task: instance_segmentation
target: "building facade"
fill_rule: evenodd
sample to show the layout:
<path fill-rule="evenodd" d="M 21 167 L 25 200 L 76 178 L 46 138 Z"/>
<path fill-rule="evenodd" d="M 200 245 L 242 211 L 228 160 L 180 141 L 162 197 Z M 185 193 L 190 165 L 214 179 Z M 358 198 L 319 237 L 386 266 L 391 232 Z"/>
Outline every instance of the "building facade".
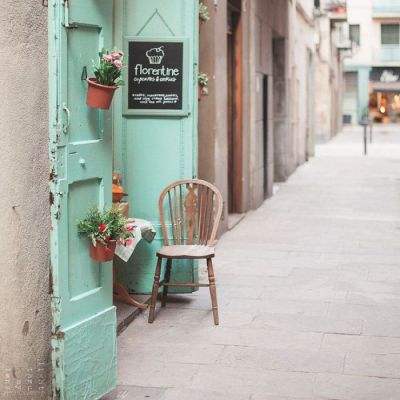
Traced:
<path fill-rule="evenodd" d="M 368 115 L 376 122 L 386 123 L 399 121 L 400 109 L 400 71 L 399 67 L 400 57 L 400 2 L 396 0 L 348 0 L 348 18 L 350 35 L 353 49 L 352 56 L 345 60 L 345 95 L 343 107 L 343 118 L 346 123 L 354 124 L 359 122 L 362 117 Z"/>
<path fill-rule="evenodd" d="M 226 206 L 223 230 L 228 228 L 230 215 L 240 214 L 257 207 L 268 197 L 272 195 L 274 183 L 285 181 L 295 169 L 313 155 L 315 130 L 314 96 L 315 40 L 314 1 L 305 0 L 299 1 L 263 0 L 252 1 L 238 0 L 224 0 L 216 2 L 209 0 L 203 2 L 208 8 L 211 18 L 200 26 L 200 70 L 210 77 L 209 94 L 201 99 L 199 107 L 199 176 L 213 182 L 222 189 Z"/>
<path fill-rule="evenodd" d="M 341 130 L 342 122 L 342 118 L 341 114 L 343 98 L 343 63 L 350 46 L 348 35 L 347 14 L 346 2 L 325 0 L 320 2 L 316 12 L 315 25 L 316 23 L 316 50 L 315 83 L 315 98 L 320 99 L 315 104 L 315 111 L 314 115 L 315 127 L 315 139 L 319 142 L 325 142 L 329 140 Z"/>

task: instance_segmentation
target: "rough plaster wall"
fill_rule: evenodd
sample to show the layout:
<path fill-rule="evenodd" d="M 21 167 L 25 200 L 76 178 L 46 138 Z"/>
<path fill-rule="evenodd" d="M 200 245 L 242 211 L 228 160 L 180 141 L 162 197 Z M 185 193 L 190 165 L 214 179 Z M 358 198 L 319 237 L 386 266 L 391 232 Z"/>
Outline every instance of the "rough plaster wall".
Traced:
<path fill-rule="evenodd" d="M 316 90 L 315 95 L 318 100 L 315 104 L 316 110 L 315 126 L 316 134 L 316 143 L 323 143 L 330 139 L 331 135 L 331 125 L 330 121 L 331 109 L 331 98 L 330 94 L 331 90 L 330 75 L 330 70 L 329 65 L 323 62 L 318 58 L 316 62 Z"/>
<path fill-rule="evenodd" d="M 284 38 L 280 38 L 274 40 L 274 51 L 273 55 L 274 67 L 273 73 L 274 85 L 274 94 L 273 98 L 274 104 L 273 110 L 274 118 L 274 177 L 275 181 L 280 182 L 285 181 L 289 175 L 287 159 L 291 157 L 291 147 L 289 141 L 289 124 L 288 101 L 288 83 L 286 67 L 287 65 L 286 42 Z"/>
<path fill-rule="evenodd" d="M 209 95 L 202 98 L 199 104 L 199 177 L 215 184 L 222 194 L 226 205 L 228 200 L 228 190 L 227 151 L 227 82 L 226 78 L 227 64 L 227 47 L 226 32 L 227 10 L 226 1 L 221 1 L 216 9 L 212 0 L 203 1 L 208 6 L 211 19 L 200 26 L 200 71 L 209 74 Z M 225 206 L 220 232 L 226 231 L 228 220 L 227 215 L 228 207 Z"/>
<path fill-rule="evenodd" d="M 330 50 L 331 46 L 330 31 L 330 22 L 328 18 L 324 16 L 317 19 L 317 27 L 319 38 L 319 43 L 317 47 L 315 78 L 315 96 L 317 100 L 315 103 L 316 114 L 315 121 L 315 134 L 316 142 L 319 143 L 329 140 L 331 136 L 331 125 L 330 116 L 332 111 L 330 92 L 331 94 L 331 81 L 330 76 L 331 72 L 330 59 L 331 54 Z"/>
<path fill-rule="evenodd" d="M 242 13 L 243 35 L 243 52 L 242 56 L 243 62 L 243 97 L 242 102 L 243 124 L 242 135 L 243 133 L 243 173 L 242 208 L 241 212 L 245 212 L 251 209 L 251 197 L 252 195 L 250 183 L 250 159 L 251 133 L 253 129 L 253 121 L 251 117 L 252 112 L 251 95 L 254 91 L 255 80 L 252 71 L 252 63 L 254 63 L 255 55 L 254 47 L 251 45 L 252 41 L 252 30 L 253 30 L 251 14 L 252 0 L 242 0 Z"/>
<path fill-rule="evenodd" d="M 314 6 L 314 0 L 297 0 L 297 2 L 303 9 L 307 15 L 307 17 L 311 19 L 313 18 Z"/>
<path fill-rule="evenodd" d="M 0 123 L 0 167 L 0 224 L 2 228 L 2 239 L 0 243 L 0 252 L 2 256 L 0 290 L 2 316 L 0 320 L 0 398 L 9 400 L 30 399 L 40 400 L 48 398 L 50 316 L 49 301 L 49 248 L 48 241 L 50 225 L 49 219 L 48 180 L 47 75 L 47 11 L 38 0 L 1 0 L 0 21 Z"/>
<path fill-rule="evenodd" d="M 314 27 L 309 24 L 303 17 L 301 13 L 297 11 L 294 38 L 295 43 L 294 50 L 294 60 L 297 74 L 296 79 L 298 83 L 298 97 L 296 100 L 298 105 L 297 128 L 295 135 L 297 139 L 296 141 L 295 154 L 296 165 L 302 165 L 306 160 L 308 152 L 313 153 L 313 149 L 309 149 L 308 146 L 312 139 L 307 136 L 313 134 L 313 128 L 310 108 L 313 109 L 312 100 L 314 96 L 311 79 L 314 79 L 314 74 L 311 78 L 309 69 L 310 65 L 309 55 L 315 53 Z"/>

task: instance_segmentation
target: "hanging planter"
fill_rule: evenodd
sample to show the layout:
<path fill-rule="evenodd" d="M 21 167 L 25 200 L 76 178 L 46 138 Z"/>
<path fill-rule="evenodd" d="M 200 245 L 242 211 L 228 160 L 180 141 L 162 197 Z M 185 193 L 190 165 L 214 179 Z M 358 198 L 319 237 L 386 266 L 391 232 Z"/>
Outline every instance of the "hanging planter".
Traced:
<path fill-rule="evenodd" d="M 106 110 L 110 108 L 115 91 L 119 87 L 115 86 L 110 86 L 102 85 L 97 82 L 95 78 L 90 78 L 86 80 L 88 84 L 87 101 L 87 105 L 91 108 L 104 109 Z"/>
<path fill-rule="evenodd" d="M 99 64 L 94 67 L 94 71 L 95 77 L 87 79 L 88 87 L 86 104 L 91 108 L 102 109 L 106 110 L 110 108 L 115 91 L 123 84 L 121 77 L 123 65 L 123 58 L 124 54 L 120 51 L 113 51 L 111 53 L 104 51 L 99 54 Z"/>
<path fill-rule="evenodd" d="M 90 245 L 90 256 L 94 261 L 101 262 L 108 262 L 113 260 L 115 253 L 116 246 L 117 242 L 114 240 L 110 240 L 107 244 L 97 241 L 95 245 L 92 242 Z"/>
<path fill-rule="evenodd" d="M 117 243 L 125 243 L 133 238 L 133 229 L 128 223 L 127 219 L 124 217 L 119 209 L 114 207 L 106 211 L 101 211 L 96 208 L 91 209 L 85 218 L 78 222 L 78 233 L 82 236 L 87 236 L 90 240 L 89 254 L 94 261 L 101 262 L 108 262 L 113 260 Z"/>

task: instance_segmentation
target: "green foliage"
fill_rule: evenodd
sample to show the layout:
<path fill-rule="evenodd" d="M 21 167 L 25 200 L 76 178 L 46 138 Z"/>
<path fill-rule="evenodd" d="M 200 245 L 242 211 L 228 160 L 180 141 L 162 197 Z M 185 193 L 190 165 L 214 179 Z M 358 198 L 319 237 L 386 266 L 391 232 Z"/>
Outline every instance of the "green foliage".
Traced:
<path fill-rule="evenodd" d="M 202 22 L 206 22 L 210 19 L 209 10 L 208 12 L 208 7 L 202 2 L 200 2 L 199 7 L 199 17 Z"/>
<path fill-rule="evenodd" d="M 198 84 L 202 87 L 206 87 L 208 86 L 209 78 L 207 74 L 205 73 L 199 73 L 198 76 Z"/>
<path fill-rule="evenodd" d="M 78 233 L 83 236 L 87 236 L 95 246 L 98 241 L 104 244 L 112 240 L 118 240 L 123 242 L 128 239 L 133 237 L 132 230 L 127 225 L 128 221 L 127 220 L 118 209 L 114 207 L 105 211 L 101 211 L 97 208 L 90 209 L 86 217 L 78 222 L 77 226 L 78 228 Z"/>
<path fill-rule="evenodd" d="M 105 50 L 99 53 L 99 61 L 97 65 L 94 64 L 94 74 L 98 83 L 103 85 L 110 86 L 122 86 L 124 83 L 121 78 L 123 66 L 123 59 L 124 55 L 121 51 L 115 50 L 111 53 Z"/>
<path fill-rule="evenodd" d="M 198 76 L 198 83 L 200 87 L 201 93 L 202 95 L 207 96 L 209 93 L 208 85 L 209 79 L 208 75 L 205 73 L 199 73 Z"/>

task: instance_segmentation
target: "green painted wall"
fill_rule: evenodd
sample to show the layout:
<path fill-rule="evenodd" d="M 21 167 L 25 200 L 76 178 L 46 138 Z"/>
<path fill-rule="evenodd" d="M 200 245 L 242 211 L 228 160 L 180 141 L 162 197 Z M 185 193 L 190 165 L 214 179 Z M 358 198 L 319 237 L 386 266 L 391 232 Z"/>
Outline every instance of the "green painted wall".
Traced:
<path fill-rule="evenodd" d="M 167 39 L 182 38 L 187 40 L 189 61 L 184 81 L 184 85 L 188 92 L 188 115 L 180 116 L 162 115 L 158 116 L 134 115 L 124 115 L 123 110 L 125 93 L 121 90 L 114 104 L 114 168 L 123 174 L 125 191 L 129 194 L 130 214 L 136 217 L 152 221 L 158 230 L 155 241 L 150 245 L 144 242 L 139 245 L 134 255 L 128 263 L 118 262 L 118 279 L 124 282 L 131 291 L 142 293 L 151 292 L 155 266 L 155 253 L 161 247 L 162 238 L 159 224 L 157 203 L 160 192 L 168 183 L 181 178 L 191 178 L 197 176 L 197 82 L 198 60 L 198 0 L 117 0 L 115 4 L 115 20 L 114 41 L 117 47 L 124 48 L 124 38 L 133 36 L 150 39 Z M 174 279 L 197 280 L 196 266 L 190 266 L 174 273 Z"/>
<path fill-rule="evenodd" d="M 77 221 L 85 216 L 90 206 L 111 207 L 111 174 L 113 167 L 123 173 L 133 216 L 152 221 L 157 229 L 157 236 L 152 246 L 142 242 L 130 264 L 120 266 L 120 276 L 130 289 L 140 292 L 150 292 L 154 271 L 156 250 L 161 246 L 161 235 L 158 220 L 157 199 L 162 188 L 172 181 L 180 178 L 197 176 L 197 100 L 198 0 L 76 0 L 68 2 L 52 0 L 49 5 L 49 109 L 52 217 L 51 243 L 53 336 L 52 349 L 54 398 L 61 400 L 96 400 L 116 386 L 116 315 L 112 300 L 112 263 L 97 264 L 89 258 L 88 242 L 77 235 Z M 185 72 L 184 86 L 187 90 L 188 106 L 185 115 L 136 116 L 123 114 L 123 89 L 118 90 L 111 112 L 89 109 L 86 105 L 87 84 L 81 78 L 84 67 L 92 74 L 92 63 L 102 48 L 123 47 L 126 35 L 162 39 L 184 38 L 187 44 L 188 63 Z M 197 267 L 188 262 L 185 272 L 175 274 L 175 279 L 197 280 Z"/>

